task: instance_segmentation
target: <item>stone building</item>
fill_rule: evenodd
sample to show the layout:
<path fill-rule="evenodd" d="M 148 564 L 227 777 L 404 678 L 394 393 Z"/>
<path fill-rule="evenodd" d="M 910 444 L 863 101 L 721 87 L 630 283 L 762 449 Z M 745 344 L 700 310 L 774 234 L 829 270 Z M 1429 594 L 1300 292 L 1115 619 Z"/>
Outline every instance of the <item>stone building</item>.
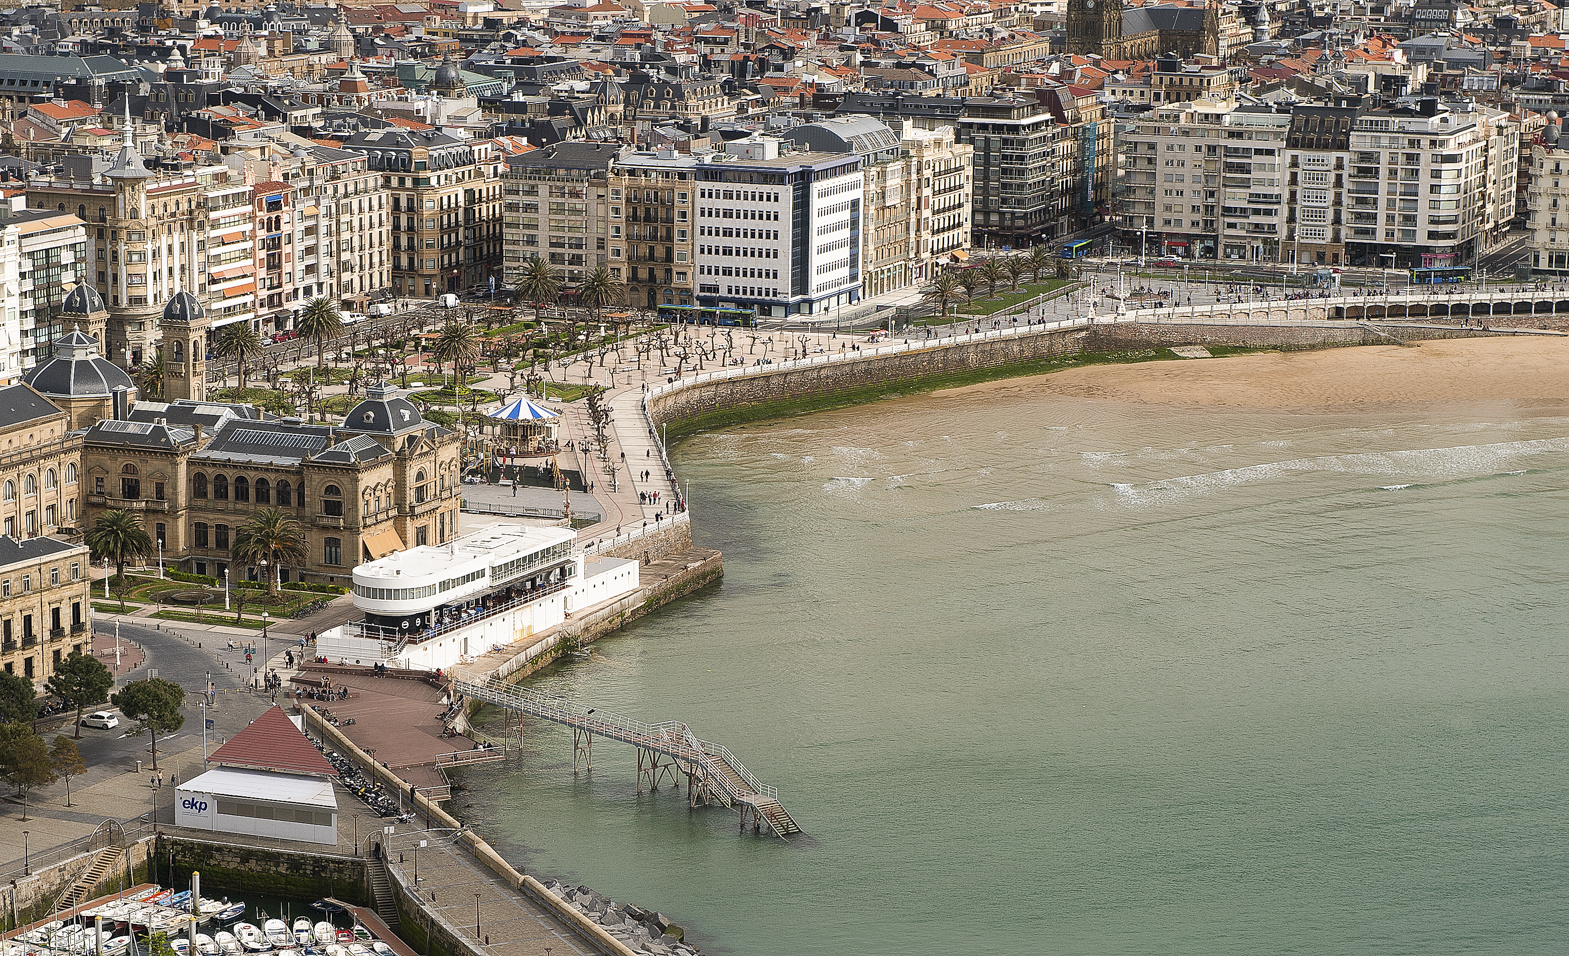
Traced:
<path fill-rule="evenodd" d="M 72 434 L 75 424 L 63 409 L 24 384 L 0 389 L 0 511 L 0 534 L 17 539 L 47 535 L 77 526 L 80 506 L 80 441 Z M 111 373 L 120 371 L 99 358 Z M 59 371 L 46 373 L 49 380 Z"/>
<path fill-rule="evenodd" d="M 51 676 L 64 658 L 75 652 L 86 652 L 90 641 L 89 624 L 90 554 L 86 546 L 51 537 L 38 537 L 25 540 L 0 536 L 0 666 L 7 672 L 27 677 L 38 687 Z"/>
<path fill-rule="evenodd" d="M 372 388 L 340 425 L 263 420 L 247 407 L 195 402 L 141 403 L 123 420 L 99 421 L 83 437 L 89 519 L 101 509 L 124 508 L 145 512 L 148 533 L 162 543 L 165 563 L 194 573 L 260 581 L 264 570 L 254 567 L 231 568 L 230 550 L 237 530 L 262 508 L 281 508 L 300 524 L 308 557 L 303 564 L 267 571 L 283 581 L 306 580 L 346 583 L 355 564 L 415 545 L 444 543 L 456 534 L 459 499 L 458 439 L 453 433 L 426 420 L 392 388 Z"/>
<path fill-rule="evenodd" d="M 1129 7 L 1121 0 L 1069 0 L 1067 16 L 1067 53 L 1082 55 L 1098 55 L 1109 60 L 1145 60 L 1164 54 L 1190 55 L 1207 54 L 1224 59 L 1228 54 L 1228 39 L 1237 23 L 1235 14 L 1214 1 L 1201 6 L 1155 5 Z"/>

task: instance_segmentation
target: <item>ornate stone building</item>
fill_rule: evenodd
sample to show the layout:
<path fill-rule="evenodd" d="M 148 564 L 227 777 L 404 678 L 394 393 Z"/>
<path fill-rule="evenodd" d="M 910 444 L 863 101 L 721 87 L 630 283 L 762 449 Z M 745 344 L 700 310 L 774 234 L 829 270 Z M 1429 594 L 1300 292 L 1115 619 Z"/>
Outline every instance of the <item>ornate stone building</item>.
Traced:
<path fill-rule="evenodd" d="M 1166 54 L 1185 56 L 1207 54 L 1222 58 L 1228 55 L 1228 38 L 1235 24 L 1235 14 L 1214 1 L 1202 7 L 1157 5 L 1127 8 L 1122 0 L 1069 0 L 1067 18 L 1067 53 L 1099 56 L 1112 60 L 1143 60 Z"/>
<path fill-rule="evenodd" d="M 458 439 L 453 433 L 426 420 L 392 388 L 373 387 L 340 425 L 262 420 L 248 407 L 189 401 L 138 404 L 124 420 L 100 421 L 86 432 L 83 442 L 89 521 L 99 509 L 128 508 L 145 512 L 148 533 L 162 543 L 165 563 L 194 573 L 260 580 L 262 568 L 230 566 L 230 550 L 237 530 L 261 508 L 282 508 L 302 527 L 308 556 L 304 564 L 275 570 L 281 579 L 346 583 L 355 564 L 415 545 L 444 543 L 456 534 L 459 505 Z"/>

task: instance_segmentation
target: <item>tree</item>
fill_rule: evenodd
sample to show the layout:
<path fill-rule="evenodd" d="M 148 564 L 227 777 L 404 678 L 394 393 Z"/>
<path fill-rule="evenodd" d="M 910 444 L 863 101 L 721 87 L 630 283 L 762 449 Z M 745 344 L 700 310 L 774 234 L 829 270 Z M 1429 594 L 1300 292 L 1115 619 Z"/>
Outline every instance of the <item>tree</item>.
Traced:
<path fill-rule="evenodd" d="M 536 321 L 542 321 L 540 315 L 544 306 L 555 303 L 559 298 L 561 291 L 561 280 L 559 272 L 553 268 L 543 259 L 535 257 L 529 263 L 521 275 L 518 284 L 518 291 L 525 299 L 534 305 Z"/>
<path fill-rule="evenodd" d="M 439 362 L 451 362 L 454 374 L 454 395 L 458 392 L 464 380 L 464 370 L 473 368 L 481 353 L 481 339 L 474 325 L 457 320 L 453 320 L 445 324 L 441 329 L 432 352 Z"/>
<path fill-rule="evenodd" d="M 285 563 L 303 564 L 308 557 L 300 525 L 278 508 L 266 508 L 257 512 L 236 530 L 231 551 L 231 558 L 238 563 L 259 566 L 264 560 L 275 569 Z M 278 574 L 269 571 L 265 575 L 268 595 L 276 599 L 278 592 Z"/>
<path fill-rule="evenodd" d="M 219 356 L 236 360 L 239 387 L 243 389 L 247 384 L 247 362 L 260 356 L 263 351 L 263 344 L 259 335 L 247 321 L 233 323 L 223 328 L 217 341 L 215 351 Z"/>
<path fill-rule="evenodd" d="M 55 737 L 50 752 L 52 767 L 57 777 L 65 780 L 67 792 L 67 807 L 71 806 L 70 777 L 86 773 L 86 765 L 73 738 L 61 734 Z"/>
<path fill-rule="evenodd" d="M 984 282 L 979 270 L 975 268 L 962 269 L 958 274 L 958 283 L 964 291 L 967 302 L 972 302 L 977 292 Z"/>
<path fill-rule="evenodd" d="M 135 368 L 134 377 L 141 399 L 160 399 L 164 394 L 164 371 L 163 350 L 161 344 L 153 350 L 148 359 Z"/>
<path fill-rule="evenodd" d="M 50 784 L 57 780 L 47 746 L 29 725 L 20 723 L 0 725 L 0 776 L 17 787 L 17 795 L 23 799 L 23 821 L 27 820 L 27 793 L 29 789 Z"/>
<path fill-rule="evenodd" d="M 97 520 L 94 526 L 85 533 L 84 538 L 95 560 L 109 558 L 115 562 L 117 575 L 121 580 L 120 596 L 123 613 L 124 609 L 124 567 L 131 559 L 146 558 L 154 553 L 155 546 L 139 515 L 129 510 L 117 509 L 103 513 Z"/>
<path fill-rule="evenodd" d="M 161 678 L 149 678 L 127 684 L 110 698 L 111 702 L 127 719 L 136 723 L 139 730 L 149 733 L 152 744 L 152 769 L 157 770 L 157 737 L 162 733 L 178 731 L 183 725 L 185 717 L 181 710 L 186 694 L 180 685 Z"/>
<path fill-rule="evenodd" d="M 13 722 L 26 723 L 36 719 L 38 712 L 34 683 L 29 679 L 8 671 L 0 672 L 0 722 Z"/>
<path fill-rule="evenodd" d="M 939 273 L 923 291 L 923 297 L 927 300 L 938 304 L 942 315 L 947 316 L 949 304 L 965 293 L 958 276 L 951 272 L 945 271 Z"/>
<path fill-rule="evenodd" d="M 315 340 L 317 346 L 319 367 L 325 368 L 326 352 L 326 343 L 341 335 L 343 327 L 342 316 L 332 301 L 324 297 L 317 297 L 308 302 L 297 320 L 296 328 L 301 336 Z"/>
<path fill-rule="evenodd" d="M 76 725 L 74 737 L 79 739 L 81 735 L 81 720 L 84 707 L 103 703 L 114 686 L 114 674 L 95 657 L 77 651 L 72 653 L 59 664 L 46 683 L 47 692 L 63 699 L 69 705 L 74 705 L 76 712 Z"/>
<path fill-rule="evenodd" d="M 622 283 L 612 276 L 608 268 L 601 265 L 588 273 L 578 289 L 578 302 L 592 311 L 596 323 L 600 323 L 603 308 L 614 303 L 621 295 L 624 288 Z"/>
<path fill-rule="evenodd" d="M 1003 260 L 995 257 L 988 259 L 975 270 L 979 278 L 988 286 L 988 296 L 993 298 L 996 294 L 996 289 L 998 284 L 1006 279 L 1007 273 Z"/>
<path fill-rule="evenodd" d="M 148 942 L 148 956 L 177 956 L 177 951 L 173 946 L 167 934 L 163 932 L 158 932 L 150 935 Z"/>
<path fill-rule="evenodd" d="M 1042 244 L 1033 246 L 1025 256 L 1025 261 L 1029 269 L 1032 280 L 1039 280 L 1042 273 L 1053 265 L 1053 260 L 1058 258 L 1047 245 Z"/>
<path fill-rule="evenodd" d="M 1030 271 L 1030 267 L 1025 256 L 1021 255 L 1009 256 L 1004 262 L 1003 265 L 1010 281 L 1012 291 L 1019 291 L 1020 280 Z"/>

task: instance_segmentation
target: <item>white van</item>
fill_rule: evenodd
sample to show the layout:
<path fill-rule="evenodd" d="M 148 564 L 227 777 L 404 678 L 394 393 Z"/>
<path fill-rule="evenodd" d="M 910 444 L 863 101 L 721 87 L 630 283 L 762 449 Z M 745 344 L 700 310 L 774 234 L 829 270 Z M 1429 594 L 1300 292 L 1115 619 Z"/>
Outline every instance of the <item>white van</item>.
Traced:
<path fill-rule="evenodd" d="M 439 303 L 442 307 L 451 309 L 457 307 L 459 302 L 459 298 L 457 294 L 447 293 L 439 296 Z"/>

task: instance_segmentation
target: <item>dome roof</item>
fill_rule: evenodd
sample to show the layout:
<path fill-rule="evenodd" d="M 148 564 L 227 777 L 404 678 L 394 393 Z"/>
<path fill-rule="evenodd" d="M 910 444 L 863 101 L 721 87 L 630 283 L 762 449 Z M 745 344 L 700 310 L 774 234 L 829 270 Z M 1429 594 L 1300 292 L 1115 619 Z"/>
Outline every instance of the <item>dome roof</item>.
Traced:
<path fill-rule="evenodd" d="M 188 292 L 181 291 L 175 294 L 166 305 L 163 311 L 162 318 L 164 322 L 179 322 L 190 323 L 199 321 L 205 318 L 205 309 L 197 299 Z"/>
<path fill-rule="evenodd" d="M 462 78 L 460 68 L 448 58 L 444 57 L 442 63 L 438 66 L 431 84 L 433 89 L 442 91 L 461 90 L 466 89 L 466 84 Z"/>
<path fill-rule="evenodd" d="M 74 330 L 54 342 L 54 356 L 36 366 L 24 375 L 22 381 L 40 393 L 52 397 L 108 397 L 119 387 L 134 389 L 134 384 L 128 374 L 101 356 L 96 340 L 79 330 Z"/>
<path fill-rule="evenodd" d="M 347 413 L 342 428 L 347 431 L 389 435 L 395 435 L 423 428 L 426 423 L 419 411 L 412 403 L 397 395 L 397 390 L 389 386 L 372 386 L 366 390 L 366 398 Z"/>
<path fill-rule="evenodd" d="M 60 310 L 63 315 L 86 316 L 105 311 L 105 306 L 101 297 L 91 285 L 84 282 L 76 286 L 64 297 Z"/>

